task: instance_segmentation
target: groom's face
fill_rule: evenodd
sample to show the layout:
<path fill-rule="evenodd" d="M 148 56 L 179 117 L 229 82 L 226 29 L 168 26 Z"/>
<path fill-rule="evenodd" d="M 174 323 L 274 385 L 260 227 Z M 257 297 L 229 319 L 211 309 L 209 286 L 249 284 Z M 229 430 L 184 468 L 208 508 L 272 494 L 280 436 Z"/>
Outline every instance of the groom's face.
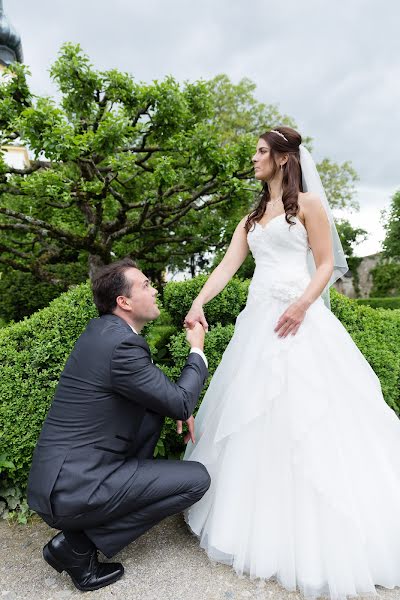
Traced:
<path fill-rule="evenodd" d="M 133 319 L 143 323 L 153 320 L 159 316 L 160 311 L 156 303 L 157 290 L 152 286 L 149 280 L 139 269 L 134 268 L 130 268 L 125 271 L 125 277 L 130 283 L 130 293 L 127 302 Z"/>

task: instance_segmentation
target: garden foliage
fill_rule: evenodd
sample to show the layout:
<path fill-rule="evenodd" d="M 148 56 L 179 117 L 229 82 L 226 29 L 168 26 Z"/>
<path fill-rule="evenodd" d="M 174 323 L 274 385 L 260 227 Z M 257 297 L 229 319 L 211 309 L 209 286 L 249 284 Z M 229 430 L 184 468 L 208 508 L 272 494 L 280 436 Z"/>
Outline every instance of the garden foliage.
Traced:
<path fill-rule="evenodd" d="M 23 321 L 11 325 L 0 330 L 0 495 L 4 498 L 3 490 L 7 487 L 10 496 L 17 489 L 24 493 L 33 451 L 43 422 L 51 402 L 60 374 L 76 340 L 85 328 L 88 321 L 97 315 L 92 299 L 90 287 L 87 282 L 63 294 L 48 306 Z M 385 310 L 363 306 L 331 290 L 332 310 L 346 328 L 380 379 L 386 403 L 400 414 L 400 310 Z M 164 372 L 174 379 L 178 377 L 188 355 L 188 347 L 182 327 L 183 318 L 206 278 L 201 276 L 192 280 L 178 283 L 172 282 L 166 285 L 161 317 L 142 331 L 149 342 L 153 356 Z M 214 372 L 233 333 L 235 319 L 245 303 L 249 282 L 233 279 L 219 297 L 205 307 L 210 330 L 206 337 L 205 351 L 209 361 L 210 377 Z M 175 432 L 175 423 L 168 418 L 155 454 L 162 456 L 179 456 L 185 446 Z"/>

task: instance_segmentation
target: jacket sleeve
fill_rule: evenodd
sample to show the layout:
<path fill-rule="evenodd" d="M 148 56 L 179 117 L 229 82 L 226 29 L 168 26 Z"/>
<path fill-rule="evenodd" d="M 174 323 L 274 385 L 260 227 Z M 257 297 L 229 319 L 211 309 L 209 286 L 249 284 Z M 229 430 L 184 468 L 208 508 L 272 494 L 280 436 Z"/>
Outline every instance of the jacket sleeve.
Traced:
<path fill-rule="evenodd" d="M 111 379 L 113 389 L 119 394 L 136 403 L 161 415 L 186 421 L 192 414 L 208 375 L 208 370 L 201 356 L 195 353 L 190 353 L 177 383 L 172 382 L 159 368 L 152 363 L 149 349 L 137 344 L 133 336 L 129 336 L 115 347 L 111 362 Z"/>

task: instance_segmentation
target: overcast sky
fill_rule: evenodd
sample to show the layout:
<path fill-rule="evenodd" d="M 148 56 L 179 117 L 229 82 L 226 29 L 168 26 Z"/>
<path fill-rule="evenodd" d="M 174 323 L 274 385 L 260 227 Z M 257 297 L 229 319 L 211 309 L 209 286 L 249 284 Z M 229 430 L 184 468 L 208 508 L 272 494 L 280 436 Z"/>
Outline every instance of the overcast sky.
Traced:
<path fill-rule="evenodd" d="M 360 246 L 357 253 L 363 256 L 379 250 L 384 231 L 379 224 L 380 210 L 388 205 L 391 196 L 400 186 L 400 2 L 396 0 L 347 0 L 340 3 L 322 0 L 147 0 L 68 0 L 60 1 L 4 0 L 5 11 L 22 37 L 25 59 L 32 71 L 32 87 L 35 93 L 55 93 L 47 71 L 64 41 L 79 42 L 97 69 L 117 68 L 132 73 L 138 80 L 149 81 L 171 74 L 179 80 L 207 78 L 226 72 L 235 83 L 245 76 L 256 82 L 258 100 L 279 105 L 280 111 L 294 118 L 301 133 L 314 138 L 314 156 L 317 161 L 327 157 L 339 162 L 350 160 L 361 178 L 357 187 L 360 212 L 349 217 L 352 223 L 370 231 L 370 239 Z"/>

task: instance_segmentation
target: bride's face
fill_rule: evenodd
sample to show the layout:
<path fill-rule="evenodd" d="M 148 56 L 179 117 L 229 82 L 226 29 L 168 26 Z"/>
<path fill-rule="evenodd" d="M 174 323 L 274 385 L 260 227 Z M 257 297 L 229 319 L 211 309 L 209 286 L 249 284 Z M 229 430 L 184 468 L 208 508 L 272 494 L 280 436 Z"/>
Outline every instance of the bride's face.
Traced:
<path fill-rule="evenodd" d="M 272 178 L 275 174 L 276 170 L 276 166 L 270 154 L 270 147 L 264 139 L 260 138 L 257 145 L 255 153 L 252 158 L 255 174 L 255 178 L 259 180 L 266 181 Z"/>

